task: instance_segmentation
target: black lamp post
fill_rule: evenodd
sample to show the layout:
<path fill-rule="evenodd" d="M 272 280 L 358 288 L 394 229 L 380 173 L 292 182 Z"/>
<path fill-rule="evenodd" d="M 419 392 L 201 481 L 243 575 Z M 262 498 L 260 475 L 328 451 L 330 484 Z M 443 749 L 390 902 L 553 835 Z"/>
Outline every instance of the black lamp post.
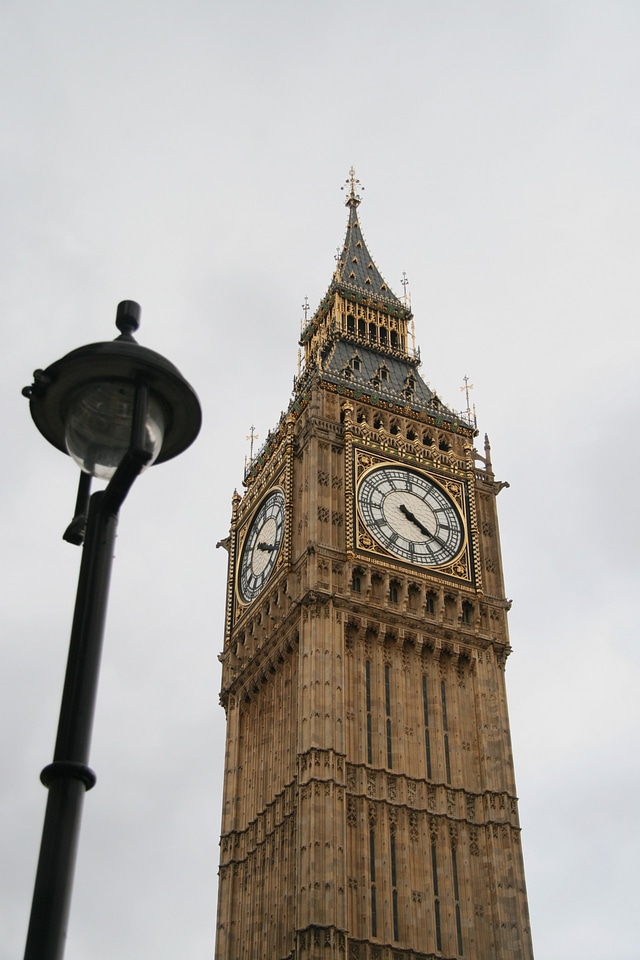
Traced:
<path fill-rule="evenodd" d="M 197 436 L 202 421 L 198 397 L 176 368 L 160 355 L 136 343 L 132 334 L 139 327 L 140 306 L 131 300 L 118 305 L 116 324 L 121 333 L 117 340 L 79 347 L 46 369 L 35 371 L 33 385 L 24 389 L 35 424 L 49 442 L 78 461 L 81 471 L 75 515 L 63 538 L 83 548 L 54 758 L 40 775 L 49 790 L 24 960 L 61 960 L 64 950 L 84 794 L 97 782 L 88 762 L 113 552 L 119 509 L 138 474 L 149 464 L 170 459 L 185 450 Z M 109 480 L 105 489 L 90 495 L 91 476 Z"/>

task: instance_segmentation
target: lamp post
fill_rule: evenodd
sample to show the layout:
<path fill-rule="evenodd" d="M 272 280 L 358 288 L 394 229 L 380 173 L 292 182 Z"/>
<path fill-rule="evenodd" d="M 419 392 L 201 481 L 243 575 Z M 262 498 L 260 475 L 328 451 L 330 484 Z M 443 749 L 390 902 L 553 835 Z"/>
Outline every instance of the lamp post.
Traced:
<path fill-rule="evenodd" d="M 49 790 L 24 960 L 61 960 L 64 952 L 84 793 L 97 782 L 88 762 L 118 512 L 138 474 L 152 463 L 167 460 L 184 451 L 196 438 L 202 421 L 198 397 L 176 368 L 164 357 L 138 344 L 132 336 L 139 326 L 140 306 L 131 300 L 118 305 L 116 324 L 121 333 L 115 340 L 80 347 L 45 369 L 35 371 L 33 385 L 24 389 L 35 424 L 49 442 L 78 461 L 81 471 L 74 517 L 63 538 L 83 548 L 63 693 L 53 761 L 41 772 L 41 781 Z M 105 489 L 90 494 L 92 475 L 108 481 Z"/>

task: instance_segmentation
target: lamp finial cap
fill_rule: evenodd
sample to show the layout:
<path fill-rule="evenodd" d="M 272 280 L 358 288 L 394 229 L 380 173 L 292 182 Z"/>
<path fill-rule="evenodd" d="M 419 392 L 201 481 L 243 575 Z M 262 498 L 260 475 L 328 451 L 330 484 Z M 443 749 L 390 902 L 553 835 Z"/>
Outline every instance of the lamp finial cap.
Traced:
<path fill-rule="evenodd" d="M 116 318 L 116 325 L 120 332 L 122 337 L 129 339 L 133 339 L 133 334 L 139 327 L 140 323 L 141 307 L 137 302 L 130 300 L 125 300 L 118 303 Z"/>

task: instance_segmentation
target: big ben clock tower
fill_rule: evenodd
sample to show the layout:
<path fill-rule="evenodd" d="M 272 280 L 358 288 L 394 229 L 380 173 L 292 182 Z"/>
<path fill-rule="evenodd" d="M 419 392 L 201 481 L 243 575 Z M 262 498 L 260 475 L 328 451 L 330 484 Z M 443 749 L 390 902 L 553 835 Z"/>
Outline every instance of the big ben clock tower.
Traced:
<path fill-rule="evenodd" d="M 510 651 L 495 499 L 503 485 L 494 479 L 487 440 L 481 455 L 474 450 L 475 426 L 446 407 L 423 381 L 412 342 L 410 308 L 393 294 L 370 256 L 359 224 L 357 182 L 351 172 L 346 239 L 329 289 L 301 335 L 305 362 L 288 409 L 247 471 L 244 496 L 233 496 L 221 697 L 227 719 L 216 959 L 227 960 L 533 960 L 505 688 L 505 662 Z"/>

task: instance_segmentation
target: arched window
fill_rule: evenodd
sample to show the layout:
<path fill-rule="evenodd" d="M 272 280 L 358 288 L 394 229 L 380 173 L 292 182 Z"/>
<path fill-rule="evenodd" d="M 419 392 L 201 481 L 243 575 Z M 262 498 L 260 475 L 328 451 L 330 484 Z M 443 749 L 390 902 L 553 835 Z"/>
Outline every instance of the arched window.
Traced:
<path fill-rule="evenodd" d="M 349 314 L 347 317 L 347 332 L 351 333 L 355 333 L 355 319 L 353 315 Z"/>

